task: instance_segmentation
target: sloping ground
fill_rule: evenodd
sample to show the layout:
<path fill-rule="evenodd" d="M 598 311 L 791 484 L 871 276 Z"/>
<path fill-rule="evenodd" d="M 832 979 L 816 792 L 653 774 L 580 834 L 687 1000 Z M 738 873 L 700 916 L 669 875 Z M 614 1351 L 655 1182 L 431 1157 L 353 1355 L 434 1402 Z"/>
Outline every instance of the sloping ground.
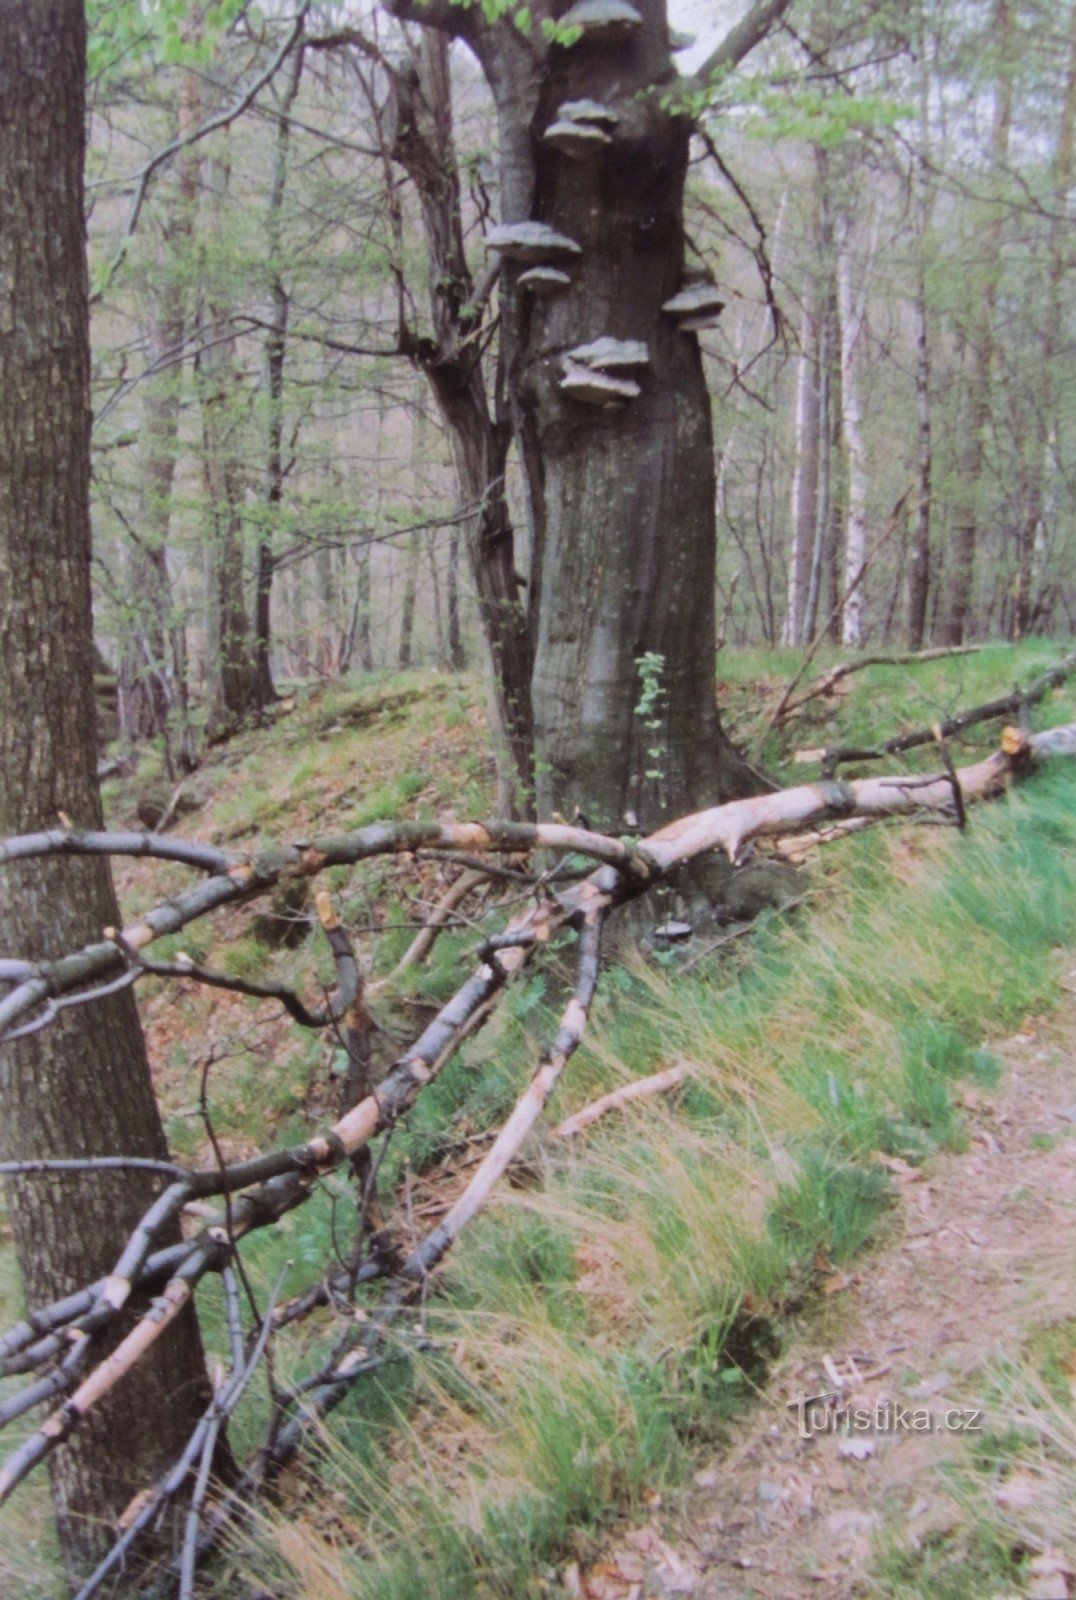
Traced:
<path fill-rule="evenodd" d="M 608 969 L 588 1044 L 574 1063 L 556 1114 L 676 1060 L 688 1070 L 679 1096 L 608 1120 L 571 1145 L 537 1137 L 423 1309 L 424 1354 L 405 1333 L 395 1362 L 334 1418 L 322 1459 L 290 1475 L 282 1517 L 272 1512 L 234 1562 L 287 1600 L 539 1597 L 593 1570 L 611 1526 L 637 1527 L 652 1541 L 654 1513 L 738 1434 L 789 1318 L 858 1266 L 861 1248 L 889 1226 L 894 1160 L 915 1166 L 965 1142 L 970 1110 L 956 1101 L 997 1072 L 983 1042 L 1056 1005 L 1065 973 L 1054 950 L 1076 943 L 1076 774 L 1059 767 L 1003 803 L 976 811 L 967 836 L 940 829 L 873 831 L 815 856 L 807 901 L 793 919 L 765 919 L 753 938 L 716 950 Z M 229 745 L 192 781 L 202 805 L 175 830 L 211 840 L 294 835 L 396 815 L 483 814 L 490 772 L 476 685 L 424 675 L 338 687 L 302 701 L 275 726 Z M 303 1137 L 334 1102 L 335 1041 L 299 1034 L 269 1005 L 181 986 L 142 991 L 154 1067 L 177 1154 L 201 1155 L 206 1138 L 195 1106 L 208 1048 L 215 1054 L 208 1085 L 215 1125 L 229 1156 Z M 436 1218 L 528 1075 L 563 981 L 556 949 L 397 1129 L 381 1174 L 404 1238 Z M 771 741 L 770 756 L 917 723 L 1028 678 L 1061 652 L 1039 642 L 913 669 L 873 669 Z M 369 969 L 383 973 L 401 951 L 438 882 L 407 862 L 333 876 L 332 887 Z M 298 1289 L 331 1257 L 347 1190 L 331 1186 L 249 1249 L 250 1272 L 262 1292 L 292 1260 Z M 199 934 L 194 955 L 316 988 L 329 974 L 317 935 L 292 950 L 269 950 L 238 911 Z M 455 986 L 477 938 L 474 921 L 445 935 L 408 995 L 379 1009 L 384 1055 L 423 1007 Z M 11 1569 L 3 1593 L 52 1595 L 40 1482 L 0 1536 Z M 279 1345 L 276 1374 L 283 1383 L 306 1375 L 334 1328 L 324 1313 Z M 779 689 L 784 662 L 729 663 L 743 674 L 731 688 L 744 713 Z M 133 911 L 179 879 L 138 861 L 122 866 L 124 904 Z M 266 1402 L 256 1395 L 233 1429 L 240 1455 L 259 1440 Z M 208 1288 L 202 1312 L 209 1354 L 227 1350 L 221 1311 Z M 1035 727 L 1072 718 L 1076 696 L 1065 690 L 1037 710 Z M 996 743 L 991 726 L 960 747 L 961 760 Z M 113 789 L 118 815 L 130 814 L 133 790 Z M 225 1592 L 234 1567 L 211 1578 Z M 468 913 L 487 927 L 488 906 Z"/>
<path fill-rule="evenodd" d="M 833 1294 L 797 1330 L 735 1444 L 696 1472 L 691 1492 L 673 1506 L 661 1527 L 652 1522 L 616 1540 L 592 1567 L 570 1571 L 568 1587 L 595 1600 L 690 1594 L 702 1600 L 887 1597 L 893 1600 L 990 1600 L 1019 1592 L 1049 1600 L 1076 1594 L 1076 1013 L 1076 966 L 1069 952 L 1065 1002 L 1050 1019 L 1033 1018 L 997 1048 L 1006 1072 L 999 1090 L 959 1092 L 971 1144 L 965 1153 L 933 1156 L 919 1168 L 898 1163 L 899 1220 L 890 1243 L 832 1281 Z M 828 1394 L 833 1401 L 804 1407 L 802 1397 Z M 811 1438 L 801 1437 L 801 1417 L 810 1416 Z"/>

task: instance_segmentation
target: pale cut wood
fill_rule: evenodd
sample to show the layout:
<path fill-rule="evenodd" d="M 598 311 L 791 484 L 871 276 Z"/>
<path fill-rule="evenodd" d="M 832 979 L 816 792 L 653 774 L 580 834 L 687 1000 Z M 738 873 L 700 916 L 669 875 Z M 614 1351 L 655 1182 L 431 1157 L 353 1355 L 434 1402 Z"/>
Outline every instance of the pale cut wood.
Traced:
<path fill-rule="evenodd" d="M 557 1138 L 569 1138 L 610 1112 L 636 1100 L 648 1098 L 667 1091 L 682 1082 L 687 1075 L 687 1067 L 682 1062 L 642 1079 L 634 1080 L 599 1098 L 562 1122 L 555 1130 Z"/>

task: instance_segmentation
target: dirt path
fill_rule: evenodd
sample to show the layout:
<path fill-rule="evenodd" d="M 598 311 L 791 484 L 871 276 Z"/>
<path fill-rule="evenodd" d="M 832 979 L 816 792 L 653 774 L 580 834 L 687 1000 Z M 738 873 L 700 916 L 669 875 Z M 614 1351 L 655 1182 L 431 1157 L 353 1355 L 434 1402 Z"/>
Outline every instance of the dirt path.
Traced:
<path fill-rule="evenodd" d="M 968 1447 L 969 1435 L 938 1429 L 947 1412 L 982 1410 L 990 1426 L 989 1382 L 983 1368 L 1020 1354 L 1038 1329 L 1076 1317 L 1076 999 L 1068 999 L 1048 1021 L 994 1047 L 1007 1069 L 996 1091 L 965 1090 L 961 1096 L 971 1141 L 966 1153 L 935 1157 L 920 1171 L 895 1164 L 901 1200 L 896 1237 L 867 1260 L 791 1344 L 735 1449 L 699 1472 L 683 1505 L 657 1512 L 651 1524 L 619 1538 L 597 1566 L 566 1574 L 566 1588 L 591 1600 L 638 1600 L 681 1593 L 708 1600 L 761 1595 L 768 1600 L 845 1600 L 879 1593 L 872 1576 L 880 1533 L 915 1549 L 950 1532 L 960 1515 L 937 1468 Z M 836 1389 L 839 1403 L 866 1410 L 883 1422 L 868 1432 L 820 1432 L 800 1438 L 796 1400 Z M 1028 1595 L 1076 1596 L 1076 1580 L 1061 1566 L 1029 1581 Z M 936 1432 L 908 1431 L 912 1416 L 930 1411 Z M 1076 994 L 1076 968 L 1066 978 L 1069 993 Z M 904 1409 L 903 1428 L 895 1427 L 897 1406 Z"/>

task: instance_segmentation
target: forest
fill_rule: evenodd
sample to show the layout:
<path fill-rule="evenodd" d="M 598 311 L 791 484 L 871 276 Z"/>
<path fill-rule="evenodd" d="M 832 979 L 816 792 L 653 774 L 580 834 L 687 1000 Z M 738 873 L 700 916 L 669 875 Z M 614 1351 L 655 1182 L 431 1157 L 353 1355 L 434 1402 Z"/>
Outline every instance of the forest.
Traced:
<path fill-rule="evenodd" d="M 289 1600 L 611 1600 L 1076 1596 L 1076 1077 L 1076 375 L 1072 300 L 1076 4 L 1005 0 L 0 0 L 0 1590 L 6 1597 Z"/>

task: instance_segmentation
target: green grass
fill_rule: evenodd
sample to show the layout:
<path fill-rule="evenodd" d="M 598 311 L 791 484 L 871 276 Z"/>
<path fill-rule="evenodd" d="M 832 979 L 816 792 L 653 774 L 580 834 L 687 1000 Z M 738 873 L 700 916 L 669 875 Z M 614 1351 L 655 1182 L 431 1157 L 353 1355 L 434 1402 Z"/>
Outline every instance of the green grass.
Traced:
<path fill-rule="evenodd" d="M 609 1518 L 639 1511 L 646 1495 L 680 1481 L 702 1445 L 713 1448 L 765 1369 L 764 1347 L 820 1270 L 850 1260 L 885 1229 L 889 1188 L 876 1151 L 914 1159 L 963 1143 L 957 1086 L 994 1082 L 999 1067 L 984 1044 L 1057 999 L 1057 951 L 1076 937 L 1076 781 L 1064 767 L 1046 772 L 1002 803 L 975 811 L 969 832 L 867 833 L 818 861 L 813 904 L 795 920 L 774 920 L 710 971 L 685 976 L 637 964 L 607 983 L 558 1110 L 570 1111 L 617 1083 L 677 1058 L 689 1062 L 691 1079 L 682 1095 L 599 1125 L 579 1148 L 536 1143 L 522 1188 L 509 1189 L 462 1241 L 423 1320 L 445 1350 L 394 1377 L 392 1429 L 369 1441 L 374 1392 L 349 1406 L 348 1443 L 332 1446 L 328 1467 L 356 1548 L 342 1548 L 312 1509 L 267 1521 L 245 1560 L 262 1580 L 309 1600 L 338 1592 L 383 1600 L 412 1594 L 530 1596 L 540 1575 L 581 1550 Z M 538 985 L 468 1055 L 452 1088 L 478 1118 L 504 1105 L 533 1058 L 532 1028 L 548 1015 Z M 907 1578 L 898 1574 L 907 1552 L 891 1557 L 893 1595 L 960 1593 L 960 1573 L 993 1577 L 1004 1541 L 978 1529 L 953 1560 L 932 1547 Z M 356 1480 L 352 1450 L 392 1466 Z M 323 1580 L 330 1547 L 336 1588 Z"/>
<path fill-rule="evenodd" d="M 434 1351 L 390 1365 L 335 1415 L 313 1477 L 234 1559 L 270 1588 L 300 1600 L 531 1597 L 569 1554 L 581 1557 L 611 1518 L 639 1512 L 649 1495 L 682 1481 L 703 1449 L 719 1443 L 764 1376 L 790 1314 L 825 1273 L 885 1236 L 890 1192 L 878 1153 L 917 1161 L 963 1142 L 958 1085 L 989 1083 L 998 1069 L 985 1044 L 1056 1001 L 1061 950 L 1076 937 L 1076 776 L 1061 764 L 998 804 L 974 810 L 969 831 L 873 829 L 814 857 L 808 902 L 791 917 L 764 916 L 755 934 L 690 972 L 638 960 L 607 968 L 586 1041 L 567 1077 L 554 1114 L 566 1114 L 620 1083 L 681 1059 L 689 1076 L 677 1095 L 605 1121 L 568 1146 L 541 1135 L 490 1211 L 467 1232 L 423 1314 Z M 184 826 L 207 838 L 330 832 L 390 813 L 480 815 L 488 808 L 490 772 L 474 686 L 419 673 L 312 695 L 269 733 L 244 735 L 210 772 L 211 803 Z M 460 1139 L 501 1121 L 526 1080 L 563 995 L 563 956 L 551 953 L 429 1089 L 394 1134 L 381 1174 L 386 1195 L 436 1162 Z M 797 746 L 876 735 L 994 694 L 1057 659 L 1059 648 L 1038 642 L 905 669 L 872 669 L 852 679 L 852 694 L 799 720 L 766 748 L 785 781 L 803 781 L 803 767 L 782 765 Z M 217 1064 L 211 1082 L 218 1127 L 262 1146 L 305 1136 L 312 1120 L 295 1088 L 325 1090 L 334 1042 L 285 1033 Z M 335 1182 L 243 1250 L 262 1294 L 291 1260 L 285 1295 L 320 1272 L 347 1217 L 346 1188 Z M 416 911 L 394 863 L 378 863 L 333 881 L 350 922 L 400 921 Z M 759 676 L 776 696 L 791 661 L 750 652 L 719 660 L 728 703 L 757 720 Z M 202 1139 L 191 1107 L 197 1051 L 183 1034 L 163 1088 L 177 1150 L 189 1155 Z M 470 928 L 445 934 L 411 989 L 426 1004 L 453 991 L 479 934 Z M 317 933 L 301 949 L 269 954 L 241 933 L 230 961 L 300 983 L 324 957 Z M 278 1378 L 285 1383 L 312 1370 L 331 1326 L 315 1318 L 278 1344 Z M 402 927 L 361 941 L 377 972 L 387 971 L 412 936 Z M 227 1343 L 217 1293 L 208 1285 L 202 1310 L 207 1349 L 223 1358 Z M 239 1453 L 257 1443 L 267 1402 L 256 1393 L 234 1424 Z M 41 1485 L 18 1527 L 21 1547 L 43 1538 Z M 228 944 L 184 937 L 175 946 L 220 963 Z M 1071 692 L 1035 712 L 1036 727 L 1072 714 Z M 945 1594 L 942 1552 L 936 1570 L 899 1580 Z M 995 745 L 997 725 L 977 730 L 959 759 Z M 994 1547 L 986 1533 L 965 1560 L 991 1564 Z M 145 904 L 153 885 L 132 876 L 128 900 Z M 241 1001 L 225 1028 L 244 1027 L 255 1009 Z"/>

